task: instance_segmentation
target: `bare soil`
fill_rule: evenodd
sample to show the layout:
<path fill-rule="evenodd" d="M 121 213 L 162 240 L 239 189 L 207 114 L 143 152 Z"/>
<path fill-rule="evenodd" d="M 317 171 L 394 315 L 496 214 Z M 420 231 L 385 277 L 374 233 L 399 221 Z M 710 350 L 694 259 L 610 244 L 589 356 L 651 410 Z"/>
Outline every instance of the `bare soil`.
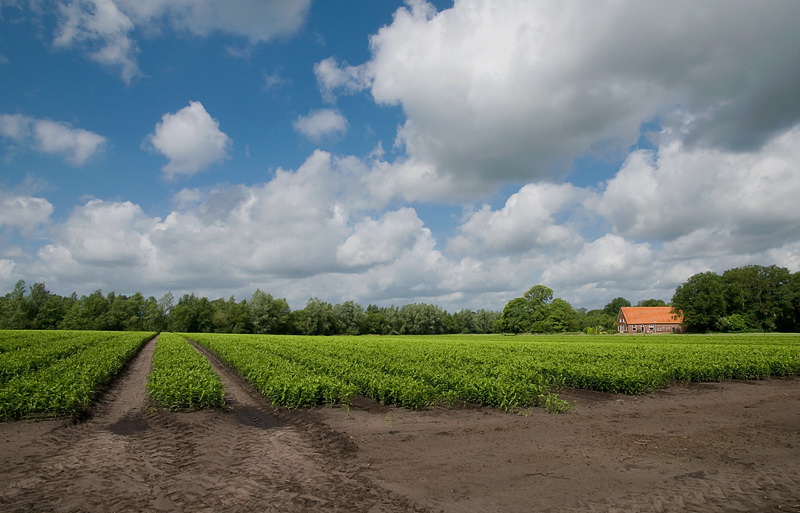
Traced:
<path fill-rule="evenodd" d="M 155 408 L 148 400 L 145 387 L 154 345 L 151 341 L 99 403 L 89 420 L 0 423 L 0 511 L 7 512 L 298 512 L 710 512 L 800 511 L 800 379 L 684 385 L 641 397 L 566 390 L 560 396 L 577 403 L 571 413 L 556 415 L 537 409 L 517 415 L 480 407 L 411 411 L 385 406 L 365 399 L 352 406 L 289 411 L 272 407 L 239 377 L 211 358 L 226 387 L 229 410 L 172 413 Z"/>

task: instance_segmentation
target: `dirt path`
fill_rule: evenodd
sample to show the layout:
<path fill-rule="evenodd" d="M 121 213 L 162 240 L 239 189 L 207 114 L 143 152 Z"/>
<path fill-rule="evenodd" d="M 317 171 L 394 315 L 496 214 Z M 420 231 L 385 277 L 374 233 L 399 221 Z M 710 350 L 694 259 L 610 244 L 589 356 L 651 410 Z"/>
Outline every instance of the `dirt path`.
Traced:
<path fill-rule="evenodd" d="M 431 511 L 449 513 L 490 512 L 644 513 L 800 511 L 800 379 L 690 385 L 638 397 L 570 390 L 561 396 L 578 402 L 573 413 L 552 416 L 537 408 L 526 416 L 503 413 L 489 408 L 445 409 L 417 412 L 383 406 L 364 399 L 354 406 L 291 411 L 273 409 L 237 375 L 209 357 L 226 386 L 229 411 L 169 413 L 151 407 L 145 392 L 154 343 L 146 345 L 119 381 L 101 401 L 90 420 L 76 425 L 67 421 L 0 423 L 0 512 L 99 512 L 370 512 Z"/>
<path fill-rule="evenodd" d="M 128 511 L 181 512 L 320 512 L 423 511 L 394 493 L 373 484 L 348 457 L 353 448 L 345 439 L 321 425 L 313 426 L 304 421 L 282 420 L 272 414 L 270 406 L 224 368 L 217 368 L 225 385 L 231 411 L 173 413 L 156 410 L 148 402 L 145 385 L 155 344 L 150 341 L 137 356 L 116 386 L 106 395 L 90 420 L 73 426 L 68 421 L 0 424 L 0 470 L 2 477 L 0 508 L 3 512 L 124 512 Z"/>
<path fill-rule="evenodd" d="M 566 392 L 562 396 L 579 402 L 572 414 L 550 415 L 537 408 L 527 416 L 507 414 L 488 408 L 418 412 L 389 408 L 367 401 L 347 410 L 338 407 L 314 411 L 317 420 L 356 439 L 359 461 L 370 466 L 373 480 L 436 511 L 451 513 L 480 512 L 624 512 L 639 513 L 688 512 L 707 513 L 800 511 L 800 379 L 796 379 L 702 384 L 676 387 L 653 395 L 635 397 L 579 391 Z"/>

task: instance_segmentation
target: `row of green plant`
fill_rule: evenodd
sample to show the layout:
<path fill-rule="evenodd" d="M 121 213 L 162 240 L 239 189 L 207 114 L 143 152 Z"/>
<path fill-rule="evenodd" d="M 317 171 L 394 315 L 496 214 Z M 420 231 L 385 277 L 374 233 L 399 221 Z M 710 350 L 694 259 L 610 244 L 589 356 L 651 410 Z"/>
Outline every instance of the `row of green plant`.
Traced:
<path fill-rule="evenodd" d="M 152 370 L 148 377 L 147 389 L 151 398 L 170 410 L 216 408 L 222 408 L 225 404 L 223 385 L 220 379 L 206 358 L 195 350 L 183 337 L 172 333 L 161 333 L 158 338 L 152 362 Z"/>
<path fill-rule="evenodd" d="M 314 337 L 162 333 L 157 343 L 148 384 L 149 395 L 169 409 L 216 407 L 225 405 L 222 384 L 206 359 L 186 342 L 189 336 L 230 364 L 275 404 L 293 407 L 346 403 L 360 395 L 409 408 L 465 402 L 494 406 L 508 411 L 540 405 L 557 412 L 569 407 L 555 393 L 564 386 L 638 395 L 679 381 L 712 381 L 800 375 L 800 335 L 691 335 L 677 337 L 558 336 Z M 30 417 L 78 416 L 87 411 L 98 391 L 153 334 L 138 332 L 0 332 L 0 420 Z"/>
<path fill-rule="evenodd" d="M 81 350 L 92 343 L 92 339 L 81 335 L 81 332 L 62 332 L 55 335 L 39 335 L 34 332 L 16 331 L 0 332 L 0 385 L 18 375 L 29 373 L 58 359 L 64 358 Z"/>
<path fill-rule="evenodd" d="M 337 337 L 267 336 L 207 334 L 191 334 L 191 338 L 218 355 L 276 404 L 292 407 L 349 402 L 356 394 L 411 408 L 423 408 L 436 404 L 450 404 L 462 401 L 498 407 L 507 410 L 542 405 L 557 411 L 567 407 L 554 393 L 564 386 L 618 393 L 639 394 L 680 382 L 734 379 L 759 379 L 775 376 L 800 375 L 800 335 L 701 336 L 640 338 L 611 336 L 529 336 Z"/>
<path fill-rule="evenodd" d="M 100 390 L 121 370 L 124 365 L 154 333 L 138 332 L 21 332 L 5 332 L 0 342 L 4 350 L 0 355 L 0 374 L 5 378 L 0 385 L 0 420 L 10 420 L 29 417 L 44 418 L 67 416 L 80 416 L 87 411 Z M 26 358 L 31 358 L 26 366 Z"/>

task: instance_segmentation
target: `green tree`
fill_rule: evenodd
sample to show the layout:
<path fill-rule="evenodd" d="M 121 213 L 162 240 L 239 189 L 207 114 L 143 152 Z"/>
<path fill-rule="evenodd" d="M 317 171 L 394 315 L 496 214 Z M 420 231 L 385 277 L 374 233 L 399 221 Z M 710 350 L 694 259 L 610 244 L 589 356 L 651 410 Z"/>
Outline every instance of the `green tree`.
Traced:
<path fill-rule="evenodd" d="M 522 297 L 513 299 L 507 303 L 500 317 L 494 326 L 496 332 L 517 333 L 529 332 L 538 333 L 547 332 L 550 328 L 546 321 L 549 311 L 549 305 L 553 298 L 553 290 L 543 285 L 536 285 L 528 290 Z"/>
<path fill-rule="evenodd" d="M 66 313 L 60 325 L 61 329 L 86 330 L 103 330 L 108 329 L 105 323 L 108 320 L 106 315 L 110 308 L 107 298 L 103 294 L 101 290 L 97 290 L 87 296 L 83 296 L 78 300 L 74 301 L 72 305 Z"/>
<path fill-rule="evenodd" d="M 610 315 L 603 309 L 594 309 L 585 312 L 579 318 L 582 330 L 592 333 L 616 332 L 616 315 Z"/>
<path fill-rule="evenodd" d="M 575 332 L 580 330 L 580 326 L 577 313 L 571 305 L 566 301 L 560 298 L 556 298 L 549 305 L 545 322 L 548 328 L 547 332 L 556 332 L 560 333 L 569 332 Z"/>
<path fill-rule="evenodd" d="M 285 299 L 275 299 L 271 294 L 265 293 L 258 288 L 253 294 L 247 305 L 250 315 L 250 321 L 253 327 L 253 332 L 259 334 L 270 334 L 287 333 L 291 311 L 289 306 Z"/>
<path fill-rule="evenodd" d="M 26 294 L 26 284 L 24 280 L 18 280 L 12 292 L 11 292 L 4 297 L 2 316 L 2 320 L 0 320 L 0 326 L 4 329 L 25 329 L 27 324 L 25 308 Z"/>
<path fill-rule="evenodd" d="M 30 289 L 30 293 L 24 297 L 21 304 L 22 312 L 23 326 L 27 329 L 57 329 L 66 312 L 66 301 L 61 296 L 54 294 L 48 291 L 44 283 L 35 283 Z"/>
<path fill-rule="evenodd" d="M 718 329 L 723 332 L 743 332 L 749 329 L 747 320 L 743 315 L 736 313 L 720 318 L 718 325 Z"/>
<path fill-rule="evenodd" d="M 531 326 L 529 304 L 525 298 L 519 297 L 511 300 L 506 304 L 500 316 L 493 325 L 493 331 L 503 333 L 522 333 L 530 330 Z"/>
<path fill-rule="evenodd" d="M 363 328 L 363 333 L 367 334 L 380 335 L 389 334 L 391 330 L 385 313 L 385 309 L 371 303 L 365 310 L 362 324 Z"/>
<path fill-rule="evenodd" d="M 332 305 L 319 299 L 314 297 L 309 299 L 304 309 L 298 312 L 295 318 L 295 328 L 298 333 L 305 335 L 330 335 L 334 334 L 335 326 L 335 318 Z"/>
<path fill-rule="evenodd" d="M 800 332 L 800 272 L 792 273 L 786 284 L 781 288 L 781 297 L 779 303 L 780 307 L 776 323 L 776 330 L 784 332 Z"/>
<path fill-rule="evenodd" d="M 154 296 L 151 296 L 145 301 L 142 322 L 142 331 L 152 331 L 161 332 L 167 330 L 167 317 L 159 302 Z"/>
<path fill-rule="evenodd" d="M 668 306 L 666 302 L 662 300 L 658 299 L 644 299 L 646 300 L 641 300 L 637 303 L 636 307 L 661 307 Z"/>
<path fill-rule="evenodd" d="M 463 309 L 451 315 L 452 317 L 452 328 L 454 333 L 463 333 L 465 334 L 474 332 L 474 312 L 468 309 Z"/>
<path fill-rule="evenodd" d="M 630 301 L 622 297 L 617 297 L 611 301 L 603 307 L 603 312 L 608 315 L 616 319 L 622 307 L 628 307 L 632 306 Z"/>
<path fill-rule="evenodd" d="M 449 333 L 450 321 L 449 314 L 437 306 L 423 303 L 414 303 L 405 305 L 399 309 L 399 314 L 402 324 L 400 331 L 401 334 L 416 335 L 431 335 Z"/>
<path fill-rule="evenodd" d="M 232 295 L 227 301 L 220 298 L 211 302 L 213 312 L 211 317 L 214 332 L 219 333 L 252 333 L 252 326 L 250 318 L 250 313 L 246 301 L 238 303 Z"/>
<path fill-rule="evenodd" d="M 484 309 L 480 309 L 473 314 L 473 333 L 484 334 L 492 333 L 494 324 L 500 317 L 500 312 L 492 311 Z"/>
<path fill-rule="evenodd" d="M 171 309 L 168 326 L 169 331 L 176 332 L 199 333 L 209 333 L 213 332 L 213 326 L 212 317 L 214 310 L 208 299 L 204 297 L 200 298 L 196 296 L 192 293 L 183 295 L 175 306 Z"/>
<path fill-rule="evenodd" d="M 790 283 L 791 274 L 787 269 L 775 266 L 767 266 L 752 265 L 743 267 L 730 269 L 721 274 L 724 285 L 726 308 L 726 314 L 730 315 L 737 314 L 743 316 L 747 323 L 749 329 L 771 332 L 776 329 L 781 312 L 784 308 L 783 302 L 785 298 L 782 289 Z"/>
<path fill-rule="evenodd" d="M 724 282 L 721 276 L 712 272 L 706 272 L 693 275 L 683 284 L 677 287 L 672 299 L 673 310 L 682 312 L 684 319 L 684 324 L 689 332 L 706 332 L 718 328 L 720 320 L 724 316 L 726 311 Z"/>
<path fill-rule="evenodd" d="M 358 335 L 362 333 L 365 316 L 363 307 L 353 301 L 348 301 L 333 306 L 333 313 L 335 320 L 335 325 L 334 330 L 337 334 L 350 335 Z"/>

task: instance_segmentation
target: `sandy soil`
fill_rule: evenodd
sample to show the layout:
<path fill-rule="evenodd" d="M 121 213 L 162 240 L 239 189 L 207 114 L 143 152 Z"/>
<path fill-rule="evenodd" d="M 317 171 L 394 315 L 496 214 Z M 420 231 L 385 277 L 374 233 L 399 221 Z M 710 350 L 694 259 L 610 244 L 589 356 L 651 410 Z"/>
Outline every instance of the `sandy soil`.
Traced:
<path fill-rule="evenodd" d="M 718 383 L 677 387 L 650 395 L 635 397 L 566 390 L 561 396 L 577 403 L 570 414 L 555 415 L 536 409 L 521 416 L 478 407 L 413 412 L 362 400 L 353 406 L 294 411 L 274 409 L 233 373 L 212 360 L 227 387 L 229 411 L 170 413 L 151 407 L 145 389 L 153 343 L 147 345 L 101 401 L 89 420 L 76 424 L 66 421 L 0 423 L 0 512 L 110 512 L 146 511 L 239 512 L 410 512 L 751 512 L 800 511 L 800 379 Z"/>

